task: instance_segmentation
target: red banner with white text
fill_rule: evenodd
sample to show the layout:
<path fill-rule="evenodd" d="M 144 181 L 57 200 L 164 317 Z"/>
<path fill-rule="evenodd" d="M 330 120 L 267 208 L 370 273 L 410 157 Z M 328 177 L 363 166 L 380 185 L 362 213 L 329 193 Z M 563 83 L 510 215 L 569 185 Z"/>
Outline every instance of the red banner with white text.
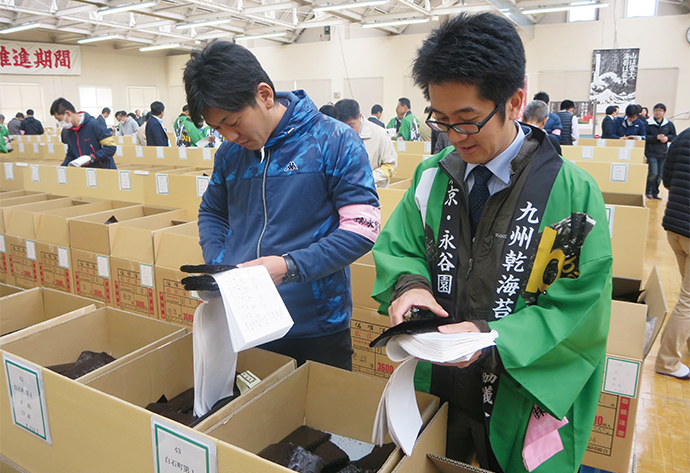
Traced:
<path fill-rule="evenodd" d="M 46 43 L 33 43 L 0 41 L 0 74 L 21 74 L 50 75 L 81 75 L 81 64 L 80 47 Z"/>

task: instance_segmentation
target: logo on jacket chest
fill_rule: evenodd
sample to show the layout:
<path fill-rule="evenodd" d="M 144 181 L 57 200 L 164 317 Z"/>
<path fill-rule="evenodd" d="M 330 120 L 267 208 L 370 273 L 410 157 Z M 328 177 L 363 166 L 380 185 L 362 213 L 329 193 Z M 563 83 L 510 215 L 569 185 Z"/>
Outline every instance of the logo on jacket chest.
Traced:
<path fill-rule="evenodd" d="M 299 169 L 297 165 L 294 161 L 290 161 L 286 167 L 285 166 L 284 172 L 296 171 Z"/>

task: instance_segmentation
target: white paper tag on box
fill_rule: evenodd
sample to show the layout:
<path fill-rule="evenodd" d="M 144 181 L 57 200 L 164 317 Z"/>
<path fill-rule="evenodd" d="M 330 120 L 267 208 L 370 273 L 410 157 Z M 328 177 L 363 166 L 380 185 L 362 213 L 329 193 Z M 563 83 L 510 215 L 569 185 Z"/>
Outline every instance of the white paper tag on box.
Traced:
<path fill-rule="evenodd" d="M 400 152 L 406 152 L 406 142 L 404 141 L 397 141 L 397 151 Z"/>
<path fill-rule="evenodd" d="M 4 163 L 5 176 L 6 180 L 14 180 L 13 165 L 13 163 Z"/>
<path fill-rule="evenodd" d="M 57 167 L 57 180 L 58 184 L 62 185 L 66 185 L 67 183 L 67 177 L 66 168 L 64 167 Z"/>
<path fill-rule="evenodd" d="M 151 417 L 152 438 L 154 467 L 155 473 L 178 473 L 183 472 L 206 473 L 217 473 L 217 449 L 215 443 L 209 440 L 182 429 L 170 423 Z"/>
<path fill-rule="evenodd" d="M 131 182 L 130 175 L 129 171 L 119 171 L 119 189 L 122 191 L 131 191 Z"/>
<path fill-rule="evenodd" d="M 134 173 L 136 175 L 148 176 L 149 175 L 149 171 L 141 170 L 135 170 Z"/>
<path fill-rule="evenodd" d="M 581 159 L 593 159 L 593 147 L 589 146 L 583 146 L 581 152 Z"/>
<path fill-rule="evenodd" d="M 641 363 L 635 361 L 615 358 L 606 356 L 604 381 L 602 391 L 606 393 L 625 396 L 635 398 L 637 394 L 637 387 Z"/>
<path fill-rule="evenodd" d="M 136 158 L 143 158 L 143 147 L 141 146 L 135 146 L 135 154 Z"/>
<path fill-rule="evenodd" d="M 424 145 L 424 152 L 425 154 L 429 154 L 432 153 L 431 144 L 431 142 L 425 142 Z"/>
<path fill-rule="evenodd" d="M 151 265 L 140 263 L 140 280 L 141 286 L 152 288 L 154 287 L 153 268 Z"/>
<path fill-rule="evenodd" d="M 123 157 L 123 146 L 121 145 L 117 145 L 116 148 L 116 156 L 119 157 Z"/>
<path fill-rule="evenodd" d="M 39 144 L 41 141 L 41 137 L 40 135 L 36 135 L 36 140 Z"/>
<path fill-rule="evenodd" d="M 39 145 L 35 143 L 33 145 L 34 154 L 38 154 L 39 152 Z"/>
<path fill-rule="evenodd" d="M 197 196 L 198 198 L 202 198 L 208 187 L 210 181 L 209 177 L 201 176 L 197 176 L 196 179 Z"/>
<path fill-rule="evenodd" d="M 31 142 L 32 140 L 31 135 L 24 135 L 25 139 L 26 137 L 27 142 Z"/>
<path fill-rule="evenodd" d="M 137 139 L 136 135 L 132 135 L 131 138 L 132 144 L 137 144 Z"/>
<path fill-rule="evenodd" d="M 54 144 L 50 143 L 47 146 L 47 147 L 49 154 L 55 154 Z"/>
<path fill-rule="evenodd" d="M 4 253 L 6 252 L 6 248 L 4 235 L 1 235 L 0 233 L 0 252 Z"/>
<path fill-rule="evenodd" d="M 158 146 L 157 148 L 156 146 L 156 153 L 157 159 L 164 159 L 165 157 L 165 151 L 163 147 Z"/>
<path fill-rule="evenodd" d="M 91 188 L 97 188 L 97 174 L 96 169 L 86 169 L 86 174 L 87 186 Z"/>
<path fill-rule="evenodd" d="M 67 144 L 63 144 L 64 153 L 67 154 L 69 146 Z"/>
<path fill-rule="evenodd" d="M 10 408 L 12 423 L 17 427 L 31 434 L 52 445 L 45 391 L 41 368 L 14 357 L 7 353 L 3 353 L 3 359 L 9 396 Z"/>
<path fill-rule="evenodd" d="M 626 140 L 625 145 L 626 148 L 634 148 L 635 146 L 635 141 L 633 140 Z"/>
<path fill-rule="evenodd" d="M 51 135 L 46 135 L 46 140 L 49 144 L 52 140 L 52 139 Z"/>
<path fill-rule="evenodd" d="M 123 144 L 124 140 L 123 142 L 123 136 L 118 136 L 118 142 L 119 144 Z"/>
<path fill-rule="evenodd" d="M 631 157 L 631 149 L 629 148 L 618 148 L 618 160 L 621 161 L 630 161 Z"/>
<path fill-rule="evenodd" d="M 67 248 L 59 247 L 58 248 L 58 262 L 60 267 L 62 268 L 69 269 L 69 253 Z"/>
<path fill-rule="evenodd" d="M 606 147 L 606 140 L 604 139 L 597 139 L 597 147 Z"/>
<path fill-rule="evenodd" d="M 156 174 L 156 190 L 157 194 L 168 195 L 169 193 L 169 183 L 167 174 Z"/>
<path fill-rule="evenodd" d="M 210 161 L 212 160 L 211 149 L 209 148 L 203 148 L 202 150 L 203 160 L 206 161 Z"/>
<path fill-rule="evenodd" d="M 610 181 L 615 182 L 627 182 L 628 164 L 611 164 L 611 168 Z"/>
<path fill-rule="evenodd" d="M 26 240 L 25 244 L 27 257 L 29 260 L 36 261 L 36 255 L 35 242 L 30 240 Z"/>
<path fill-rule="evenodd" d="M 605 209 L 607 217 L 608 224 L 610 232 L 610 237 L 613 238 L 614 230 L 613 232 L 614 227 L 615 213 L 615 206 L 611 205 L 605 205 Z"/>
<path fill-rule="evenodd" d="M 98 277 L 109 278 L 110 275 L 109 270 L 109 260 L 107 256 L 97 255 L 97 263 Z"/>
<path fill-rule="evenodd" d="M 24 153 L 25 151 L 25 145 L 23 143 L 19 143 L 19 151 L 20 153 Z"/>
<path fill-rule="evenodd" d="M 17 162 L 14 164 L 18 167 L 28 167 L 28 163 L 22 162 Z"/>
<path fill-rule="evenodd" d="M 31 178 L 32 182 L 40 182 L 40 173 L 39 166 L 37 165 L 31 165 Z"/>
<path fill-rule="evenodd" d="M 178 155 L 180 160 L 187 160 L 187 148 L 183 146 L 178 148 Z"/>

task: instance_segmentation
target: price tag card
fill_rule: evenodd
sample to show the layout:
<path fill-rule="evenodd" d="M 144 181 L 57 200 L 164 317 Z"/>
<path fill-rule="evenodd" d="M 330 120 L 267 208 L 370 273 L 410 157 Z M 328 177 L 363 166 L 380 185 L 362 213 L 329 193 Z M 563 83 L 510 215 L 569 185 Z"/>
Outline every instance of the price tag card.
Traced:
<path fill-rule="evenodd" d="M 605 209 L 610 232 L 610 237 L 613 238 L 613 234 L 615 215 L 615 206 L 611 205 L 605 205 Z"/>
<path fill-rule="evenodd" d="M 116 156 L 119 157 L 123 157 L 123 149 L 122 145 L 117 145 L 116 148 Z"/>
<path fill-rule="evenodd" d="M 36 255 L 35 242 L 30 240 L 26 240 L 25 245 L 27 258 L 33 261 L 37 260 L 36 259 Z"/>
<path fill-rule="evenodd" d="M 625 145 L 626 148 L 634 148 L 635 146 L 635 141 L 633 140 L 626 140 Z"/>
<path fill-rule="evenodd" d="M 35 143 L 33 145 L 34 154 L 38 154 L 39 152 L 39 145 Z"/>
<path fill-rule="evenodd" d="M 58 262 L 60 267 L 62 268 L 69 269 L 69 257 L 68 248 L 58 247 Z"/>
<path fill-rule="evenodd" d="M 3 353 L 3 362 L 5 369 L 13 424 L 18 427 L 52 445 L 42 372 L 40 368 L 17 358 L 7 353 Z"/>
<path fill-rule="evenodd" d="M 13 163 L 4 163 L 5 177 L 8 180 L 14 180 L 13 165 Z"/>
<path fill-rule="evenodd" d="M 582 149 L 581 154 L 581 158 L 584 159 L 593 159 L 593 147 L 589 146 L 583 146 Z"/>
<path fill-rule="evenodd" d="M 205 161 L 210 161 L 212 160 L 211 149 L 209 148 L 204 148 L 202 149 L 203 159 Z"/>
<path fill-rule="evenodd" d="M 135 154 L 136 158 L 143 158 L 143 147 L 141 146 L 135 146 Z"/>
<path fill-rule="evenodd" d="M 621 161 L 630 161 L 631 157 L 631 149 L 629 148 L 619 148 L 618 151 L 618 160 Z"/>
<path fill-rule="evenodd" d="M 137 144 L 137 139 L 136 135 L 132 135 L 131 138 L 132 144 Z"/>
<path fill-rule="evenodd" d="M 627 164 L 612 164 L 611 166 L 610 181 L 615 182 L 627 182 L 628 166 Z"/>
<path fill-rule="evenodd" d="M 406 142 L 404 141 L 397 141 L 397 151 L 400 152 L 405 152 L 406 150 Z"/>
<path fill-rule="evenodd" d="M 197 176 L 196 179 L 197 196 L 198 198 L 202 198 L 208 187 L 210 181 L 209 177 L 201 176 Z"/>
<path fill-rule="evenodd" d="M 183 146 L 178 148 L 178 153 L 180 161 L 181 160 L 187 160 L 187 148 Z"/>
<path fill-rule="evenodd" d="M 213 442 L 171 424 L 151 417 L 153 454 L 155 473 L 176 473 L 183 472 L 206 473 L 217 473 L 217 451 L 216 446 Z"/>
<path fill-rule="evenodd" d="M 4 237 L 5 236 L 0 234 L 0 252 L 5 253 L 6 251 L 5 241 Z"/>
<path fill-rule="evenodd" d="M 62 185 L 66 185 L 67 183 L 67 178 L 66 167 L 59 166 L 58 168 L 57 166 L 57 178 L 58 184 Z"/>
<path fill-rule="evenodd" d="M 165 152 L 164 148 L 159 146 L 160 147 L 156 147 L 156 151 L 157 159 L 164 159 L 165 157 Z"/>
<path fill-rule="evenodd" d="M 109 278 L 109 260 L 107 256 L 97 255 L 97 263 L 98 277 Z"/>
<path fill-rule="evenodd" d="M 54 144 L 50 143 L 47 146 L 47 147 L 49 154 L 55 154 Z"/>
<path fill-rule="evenodd" d="M 161 195 L 169 195 L 169 189 L 168 174 L 156 174 L 156 188 L 157 194 Z"/>
<path fill-rule="evenodd" d="M 597 139 L 597 147 L 606 147 L 606 140 L 604 139 Z"/>
<path fill-rule="evenodd" d="M 124 143 L 123 136 L 118 136 L 118 142 L 119 144 L 123 144 Z"/>
<path fill-rule="evenodd" d="M 86 169 L 86 174 L 87 186 L 91 188 L 96 188 L 97 186 L 97 174 L 96 169 Z"/>
<path fill-rule="evenodd" d="M 40 182 L 40 169 L 38 165 L 31 165 L 31 178 L 32 182 Z"/>
<path fill-rule="evenodd" d="M 635 398 L 637 393 L 637 387 L 641 363 L 640 362 L 610 357 L 606 357 L 604 381 L 602 391 L 606 393 L 620 395 Z"/>
<path fill-rule="evenodd" d="M 432 153 L 431 146 L 431 142 L 425 142 L 424 145 L 424 152 L 425 154 L 429 154 Z"/>
<path fill-rule="evenodd" d="M 19 143 L 19 149 L 20 153 L 24 153 L 25 151 L 25 145 L 23 143 Z"/>
<path fill-rule="evenodd" d="M 131 191 L 131 185 L 130 172 L 128 171 L 119 171 L 119 189 L 122 191 Z"/>
<path fill-rule="evenodd" d="M 152 288 L 154 287 L 153 268 L 151 265 L 140 263 L 140 277 L 141 285 L 145 287 Z"/>

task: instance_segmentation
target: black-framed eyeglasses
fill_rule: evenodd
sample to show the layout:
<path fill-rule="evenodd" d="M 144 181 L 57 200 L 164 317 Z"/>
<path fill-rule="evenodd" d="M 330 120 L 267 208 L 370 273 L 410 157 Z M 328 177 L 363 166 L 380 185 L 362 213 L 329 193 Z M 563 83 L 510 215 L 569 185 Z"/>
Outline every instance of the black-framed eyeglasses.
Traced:
<path fill-rule="evenodd" d="M 430 119 L 433 112 L 430 112 L 426 120 L 426 124 L 433 130 L 446 134 L 452 129 L 458 133 L 467 135 L 476 134 L 481 130 L 496 113 L 498 111 L 502 104 L 498 104 L 495 108 L 483 121 L 477 123 L 473 122 L 464 122 L 452 124 L 447 124 Z"/>

